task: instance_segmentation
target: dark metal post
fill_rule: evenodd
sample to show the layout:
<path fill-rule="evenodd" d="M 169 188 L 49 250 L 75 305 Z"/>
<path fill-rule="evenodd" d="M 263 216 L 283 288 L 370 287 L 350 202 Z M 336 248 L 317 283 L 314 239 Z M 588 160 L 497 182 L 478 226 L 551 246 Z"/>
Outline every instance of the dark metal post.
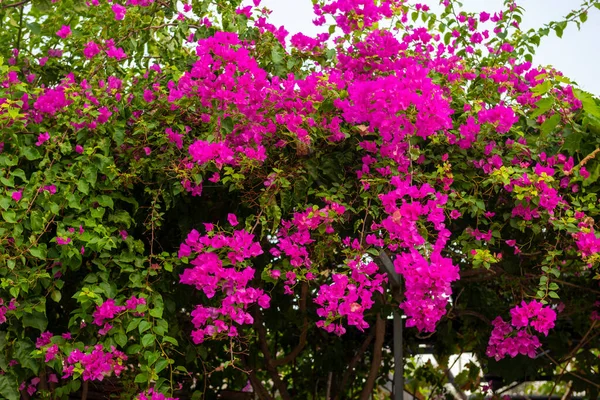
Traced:
<path fill-rule="evenodd" d="M 394 362 L 394 374 L 393 397 L 394 400 L 403 400 L 404 388 L 404 379 L 403 374 L 404 370 L 403 365 L 403 328 L 402 315 L 400 309 L 394 311 L 393 320 Z M 380 252 L 379 257 L 390 279 L 390 281 L 395 299 L 401 288 L 401 278 L 396 272 L 393 263 L 383 248 Z"/>
<path fill-rule="evenodd" d="M 394 366 L 394 383 L 393 390 L 394 400 L 403 400 L 404 387 L 403 366 L 403 325 L 401 312 L 399 310 L 394 313 Z"/>

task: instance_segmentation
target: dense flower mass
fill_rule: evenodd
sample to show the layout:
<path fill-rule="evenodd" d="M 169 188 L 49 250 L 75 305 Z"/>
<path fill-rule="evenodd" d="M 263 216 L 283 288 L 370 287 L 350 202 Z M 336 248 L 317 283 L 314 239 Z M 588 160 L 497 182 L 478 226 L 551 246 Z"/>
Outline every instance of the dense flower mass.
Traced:
<path fill-rule="evenodd" d="M 245 260 L 256 257 L 263 253 L 259 244 L 255 242 L 253 235 L 244 230 L 236 230 L 231 236 L 215 232 L 211 225 L 207 229 L 207 235 L 201 236 L 198 231 L 192 230 L 188 235 L 185 242 L 181 244 L 178 257 L 192 257 L 190 264 L 194 267 L 184 270 L 180 277 L 180 283 L 194 286 L 210 299 L 218 295 L 220 307 L 207 307 L 199 304 L 191 313 L 192 323 L 196 329 L 192 333 L 192 338 L 195 344 L 201 343 L 208 338 L 213 338 L 223 335 L 233 337 L 238 336 L 238 327 L 232 323 L 239 325 L 252 324 L 254 320 L 248 309 L 249 305 L 256 304 L 263 308 L 270 308 L 270 297 L 263 290 L 247 286 L 254 277 L 255 270 L 246 264 Z M 224 263 L 220 257 L 221 253 L 232 267 L 225 267 Z"/>
<path fill-rule="evenodd" d="M 84 381 L 91 380 L 97 380 L 101 381 L 107 376 L 114 373 L 118 377 L 126 367 L 125 362 L 128 358 L 124 353 L 112 347 L 110 351 L 105 351 L 102 345 L 98 344 L 89 351 L 82 351 L 78 349 L 73 350 L 65 359 L 65 365 L 62 380 L 72 376 L 76 368 L 82 372 L 82 377 Z"/>
<path fill-rule="evenodd" d="M 439 1 L 445 12 L 437 16 L 428 5 L 400 0 L 313 0 L 314 24 L 324 28 L 313 37 L 274 25 L 261 1 L 219 1 L 89 0 L 84 4 L 62 1 L 4 4 L 0 13 L 0 240 L 0 397 L 64 398 L 89 389 L 89 381 L 108 381 L 124 399 L 151 400 L 223 396 L 207 392 L 241 389 L 261 398 L 356 397 L 359 381 L 363 399 L 372 395 L 376 369 L 357 380 L 347 374 L 363 374 L 364 354 L 383 365 L 392 365 L 385 321 L 394 313 L 404 314 L 406 327 L 438 337 L 449 348 L 471 348 L 482 358 L 537 357 L 546 342 L 577 346 L 581 371 L 594 371 L 595 345 L 579 338 L 573 327 L 593 332 L 599 318 L 596 300 L 600 242 L 597 231 L 600 166 L 596 137 L 600 127 L 600 105 L 557 71 L 532 65 L 533 49 L 548 32 L 561 33 L 570 22 L 580 25 L 600 2 L 588 1 L 564 21 L 525 33 L 519 27 L 523 10 L 512 0 L 495 12 L 469 13 L 450 0 Z M 563 326 L 556 313 L 569 309 L 569 335 L 555 335 Z M 322 353 L 344 362 L 314 360 Z M 537 360 L 546 373 L 557 367 Z M 324 390 L 322 376 L 331 377 Z M 67 327 L 61 336 L 50 332 Z"/>
<path fill-rule="evenodd" d="M 492 323 L 494 328 L 491 335 L 486 354 L 490 357 L 494 357 L 497 361 L 508 355 L 513 358 L 519 354 L 525 355 L 534 358 L 537 353 L 537 349 L 542 346 L 538 338 L 526 328 L 530 327 L 534 330 L 547 336 L 550 329 L 554 327 L 556 319 L 556 312 L 549 307 L 545 306 L 540 302 L 535 300 L 528 303 L 523 301 L 520 306 L 516 306 L 510 310 L 511 318 L 511 324 L 504 321 L 501 317 L 497 317 Z"/>

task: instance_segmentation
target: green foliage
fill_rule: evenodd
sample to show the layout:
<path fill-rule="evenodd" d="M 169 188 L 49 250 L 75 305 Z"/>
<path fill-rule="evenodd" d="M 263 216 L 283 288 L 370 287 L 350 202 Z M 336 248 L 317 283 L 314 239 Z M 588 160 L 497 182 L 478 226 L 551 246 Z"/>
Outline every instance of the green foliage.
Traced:
<path fill-rule="evenodd" d="M 228 213 L 236 213 L 265 248 L 294 213 L 330 200 L 346 205 L 349 212 L 334 235 L 319 227 L 310 248 L 313 264 L 307 271 L 325 281 L 346 260 L 341 240 L 348 236 L 363 238 L 385 214 L 378 195 L 391 189 L 388 177 L 371 178 L 369 192 L 356 177 L 364 155 L 358 144 L 371 134 L 364 126 L 342 123 L 345 140 L 335 145 L 327 140 L 328 133 L 316 125 L 310 128 L 311 145 L 305 148 L 295 135 L 279 126 L 275 137 L 289 145 L 269 148 L 268 162 L 260 164 L 247 159 L 235 166 L 182 166 L 192 137 L 210 142 L 235 132 L 240 115 L 215 115 L 206 123 L 200 118 L 201 102 L 183 98 L 172 109 L 166 82 L 176 82 L 198 59 L 186 37 L 205 38 L 226 30 L 255 43 L 251 54 L 270 77 L 306 76 L 316 62 L 325 67 L 335 62 L 336 48 L 313 54 L 283 47 L 271 33 L 261 31 L 235 11 L 241 1 L 191 1 L 194 15 L 216 21 L 213 26 L 177 20 L 177 1 L 156 1 L 145 7 L 129 7 L 125 20 L 116 22 L 108 4 L 90 8 L 79 0 L 36 0 L 0 6 L 0 82 L 11 72 L 32 76 L 32 81 L 0 88 L 0 140 L 5 146 L 0 155 L 0 299 L 17 304 L 0 332 L 0 397 L 11 400 L 21 398 L 19 384 L 63 370 L 60 359 L 45 361 L 47 346 L 39 350 L 35 340 L 49 330 L 64 354 L 98 344 L 126 352 L 128 366 L 119 379 L 106 377 L 121 399 L 133 398 L 148 388 L 182 398 L 212 398 L 224 388 L 265 387 L 272 397 L 279 388 L 275 376 L 289 392 L 286 398 L 357 398 L 372 366 L 374 328 L 364 333 L 353 328 L 340 338 L 316 328 L 317 307 L 310 299 L 317 285 L 291 296 L 283 295 L 282 283 L 271 276 L 273 270 L 291 271 L 289 260 L 262 255 L 252 262 L 257 272 L 252 283 L 270 293 L 272 308 L 256 312 L 268 328 L 263 339 L 256 324 L 240 328 L 242 335 L 223 342 L 193 343 L 190 313 L 197 304 L 216 305 L 216 301 L 178 282 L 189 260 L 176 254 L 187 233 L 210 222 L 225 227 Z M 448 396 L 447 356 L 469 350 L 484 361 L 491 320 L 525 297 L 549 304 L 564 303 L 571 312 L 558 322 L 557 333 L 545 342 L 551 354 L 526 365 L 522 358 L 482 362 L 485 374 L 503 376 L 506 384 L 524 377 L 555 376 L 597 396 L 598 369 L 597 360 L 589 355 L 599 347 L 596 336 L 584 350 L 577 343 L 588 330 L 599 277 L 595 270 L 584 271 L 570 234 L 580 231 L 577 210 L 596 220 L 599 216 L 600 160 L 590 156 L 600 147 L 600 103 L 592 94 L 573 89 L 583 108 L 566 113 L 568 102 L 556 94 L 570 81 L 555 73 L 531 89 L 536 107 L 522 106 L 509 137 L 526 139 L 534 155 L 563 153 L 575 159 L 575 174 L 585 166 L 591 176 L 576 179 L 579 191 L 565 195 L 573 207 L 535 221 L 512 218 L 513 205 L 530 198 L 539 205 L 539 194 L 533 185 L 517 187 L 509 200 L 501 189 L 527 172 L 526 166 L 506 164 L 489 175 L 473 167 L 473 161 L 487 159 L 486 142 L 499 139 L 494 127 L 485 128 L 472 149 L 447 152 L 447 140 L 437 133 L 428 142 L 416 136 L 410 139 L 411 180 L 434 185 L 448 178 L 455 182 L 446 207 L 464 216 L 448 222 L 452 235 L 446 256 L 460 266 L 462 279 L 455 284 L 451 308 L 434 335 L 424 339 L 411 330 L 405 333 L 406 351 L 417 352 L 423 342 L 433 345 L 441 366 L 408 364 L 409 389 Z M 414 23 L 423 23 L 451 44 L 455 28 L 463 35 L 455 41 L 470 72 L 479 74 L 486 68 L 510 65 L 508 54 L 465 53 L 466 27 L 459 26 L 450 5 L 441 16 L 403 6 Z M 585 1 L 581 9 L 536 31 L 509 31 L 510 21 L 520 22 L 522 9 L 518 6 L 500 26 L 505 30 L 491 45 L 507 40 L 516 48 L 514 56 L 528 61 L 542 38 L 552 31 L 560 38 L 569 24 L 581 25 L 597 2 Z M 36 98 L 47 88 L 56 87 L 69 73 L 90 83 L 89 97 L 66 90 L 70 108 L 36 124 L 25 124 L 22 95 Z M 476 79 L 468 88 L 432 71 L 431 80 L 447 89 L 454 111 L 484 101 L 501 103 L 498 85 Z M 381 316 L 388 322 L 378 383 L 383 385 L 394 370 L 390 319 L 400 300 L 385 292 L 366 316 L 371 325 Z M 93 324 L 96 308 L 110 298 L 122 305 L 134 295 L 147 301 L 133 310 L 123 311 L 103 336 Z M 123 64 L 107 57 L 88 59 L 81 55 L 87 42 L 114 39 L 129 57 Z M 44 392 L 62 400 L 82 391 L 83 369 Z M 320 117 L 335 116 L 335 102 L 350 95 L 330 88 L 314 105 Z M 472 363 L 454 379 L 460 390 L 478 391 L 481 367 Z M 76 130 L 100 115 L 93 98 L 113 113 L 109 123 Z M 186 132 L 186 146 L 180 149 L 169 141 L 164 129 Z M 577 375 L 565 375 L 555 369 L 570 362 L 571 350 L 577 352 Z M 204 183 L 202 197 L 190 196 L 183 182 Z M 475 239 L 468 229 L 493 230 L 490 240 Z M 74 29 L 68 41 L 61 40 L 55 33 L 66 23 Z M 144 90 L 157 83 L 153 103 L 144 101 Z M 121 78 L 125 89 L 106 88 L 111 77 Z M 517 142 L 504 159 L 520 156 L 523 147 Z M 452 117 L 456 127 L 465 122 L 466 115 L 458 110 Z M 39 62 L 51 50 L 61 50 L 64 55 Z M 522 255 L 506 244 L 507 237 L 518 242 Z M 49 131 L 51 140 L 36 146 L 39 135 Z M 538 180 L 558 187 L 554 177 L 545 176 Z M 373 27 L 354 33 L 358 42 Z M 366 253 L 377 259 L 380 250 L 370 247 Z M 206 180 L 219 172 L 218 185 Z M 598 266 L 597 254 L 585 261 Z M 156 62 L 161 64 L 161 72 L 148 68 Z M 22 198 L 17 201 L 11 196 L 22 189 Z M 68 331 L 73 339 L 59 337 Z"/>

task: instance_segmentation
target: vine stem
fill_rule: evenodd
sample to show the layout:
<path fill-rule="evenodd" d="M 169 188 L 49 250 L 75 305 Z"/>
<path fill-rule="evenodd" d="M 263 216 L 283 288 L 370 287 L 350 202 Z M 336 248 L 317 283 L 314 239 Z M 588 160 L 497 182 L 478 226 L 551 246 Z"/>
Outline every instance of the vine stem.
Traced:
<path fill-rule="evenodd" d="M 373 356 L 369 373 L 360 396 L 360 400 L 367 400 L 371 397 L 376 380 L 377 379 L 382 358 L 382 348 L 384 343 L 385 333 L 385 321 L 378 312 L 375 327 L 375 342 L 373 348 Z"/>
<path fill-rule="evenodd" d="M 31 1 L 32 0 L 23 0 L 15 3 L 4 5 L 2 7 L 3 9 L 10 8 L 14 7 L 23 6 Z"/>
<path fill-rule="evenodd" d="M 597 321 L 594 320 L 588 330 L 579 343 L 569 354 L 565 359 L 566 363 L 559 374 L 558 378 L 555 379 L 554 384 L 550 393 L 549 398 L 551 397 L 557 387 L 558 383 L 567 372 L 572 375 L 597 387 L 600 388 L 600 385 L 594 383 L 581 376 L 577 375 L 571 371 L 567 371 L 567 369 L 572 360 L 573 357 L 582 346 L 584 345 L 587 338 L 595 327 Z M 558 366 L 561 364 L 547 354 L 545 355 Z"/>

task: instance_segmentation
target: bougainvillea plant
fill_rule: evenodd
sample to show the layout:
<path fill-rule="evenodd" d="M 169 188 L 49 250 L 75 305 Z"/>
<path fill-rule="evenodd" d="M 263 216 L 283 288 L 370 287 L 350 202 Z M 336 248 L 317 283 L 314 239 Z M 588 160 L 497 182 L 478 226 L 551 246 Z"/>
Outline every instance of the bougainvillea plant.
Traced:
<path fill-rule="evenodd" d="M 269 11 L 260 0 L 122 0 L 5 0 L 0 5 L 0 396 L 7 399 L 95 397 L 128 399 L 207 398 L 367 398 L 389 380 L 393 365 L 390 315 L 399 311 L 405 316 L 405 354 L 415 354 L 422 345 L 431 346 L 440 368 L 406 366 L 407 386 L 444 396 L 446 385 L 481 396 L 515 380 L 549 380 L 555 393 L 564 387 L 597 398 L 599 386 L 600 250 L 598 194 L 600 173 L 600 108 L 597 100 L 554 69 L 532 65 L 532 56 L 542 37 L 585 22 L 599 4 L 588 0 L 560 21 L 527 31 L 520 29 L 523 7 L 511 0 L 500 10 L 471 14 L 451 0 L 422 5 L 399 0 L 313 0 L 315 25 L 323 29 L 315 38 L 270 23 Z M 479 359 L 457 377 L 449 376 L 449 355 L 471 352 Z M 402 279 L 400 291 L 393 290 L 382 260 L 387 256 Z"/>

